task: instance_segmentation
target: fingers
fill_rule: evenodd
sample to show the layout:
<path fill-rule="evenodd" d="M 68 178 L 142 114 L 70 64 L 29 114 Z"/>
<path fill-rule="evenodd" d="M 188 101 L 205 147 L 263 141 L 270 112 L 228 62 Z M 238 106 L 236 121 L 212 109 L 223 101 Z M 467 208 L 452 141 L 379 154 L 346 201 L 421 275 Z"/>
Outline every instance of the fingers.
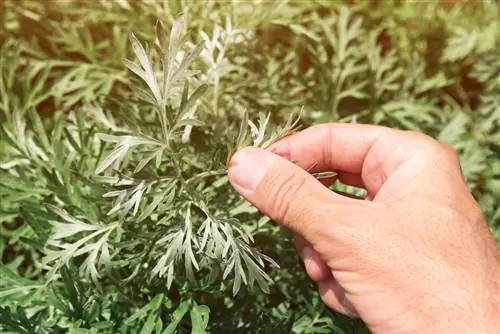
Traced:
<path fill-rule="evenodd" d="M 318 240 L 324 234 L 325 227 L 329 224 L 333 212 L 340 216 L 346 206 L 353 212 L 352 206 L 360 205 L 361 201 L 348 198 L 332 192 L 325 187 L 306 171 L 290 162 L 268 151 L 255 148 L 245 148 L 236 153 L 231 160 L 229 171 L 229 180 L 234 188 L 261 211 L 276 221 L 291 229 L 295 232 L 302 235 L 310 242 L 314 239 Z"/>
<path fill-rule="evenodd" d="M 326 305 L 338 312 L 351 317 L 359 317 L 358 313 L 352 304 L 348 299 L 346 295 L 345 291 L 335 279 L 332 277 L 324 281 L 318 282 L 318 288 L 321 298 Z"/>
<path fill-rule="evenodd" d="M 358 317 L 356 310 L 346 297 L 345 291 L 335 279 L 332 274 L 330 269 L 320 256 L 311 246 L 306 240 L 299 235 L 296 235 L 294 241 L 304 263 L 305 270 L 310 278 L 318 284 L 318 288 L 322 299 L 325 304 L 336 311 L 348 316 L 354 317 Z"/>
<path fill-rule="evenodd" d="M 312 280 L 317 283 L 325 280 L 333 276 L 330 269 L 320 256 L 312 247 L 306 240 L 299 235 L 295 235 L 295 241 L 294 239 L 296 247 L 300 254 L 303 261 L 306 272 L 310 278 Z"/>
<path fill-rule="evenodd" d="M 369 194 L 373 197 L 388 177 L 398 166 L 412 155 L 415 149 L 420 148 L 425 144 L 429 144 L 433 139 L 420 134 L 377 126 L 354 124 L 324 124 L 311 127 L 299 133 L 284 139 L 274 144 L 270 149 L 274 152 L 290 160 L 298 161 L 299 165 L 304 168 L 309 168 L 313 167 L 314 171 L 336 171 L 343 182 L 357 186 L 362 186 L 368 190 Z"/>

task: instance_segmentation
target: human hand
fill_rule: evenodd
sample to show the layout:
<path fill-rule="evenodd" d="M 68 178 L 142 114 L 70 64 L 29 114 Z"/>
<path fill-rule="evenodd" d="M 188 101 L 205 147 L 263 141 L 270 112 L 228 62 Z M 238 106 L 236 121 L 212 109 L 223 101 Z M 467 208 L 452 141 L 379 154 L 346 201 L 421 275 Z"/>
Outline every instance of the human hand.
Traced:
<path fill-rule="evenodd" d="M 373 333 L 498 333 L 500 329 L 500 267 L 496 243 L 489 231 L 481 210 L 469 192 L 462 174 L 458 157 L 453 149 L 422 134 L 375 126 L 348 124 L 327 124 L 312 127 L 280 141 L 267 150 L 244 148 L 232 156 L 228 179 L 236 190 L 264 213 L 296 234 L 296 245 L 302 256 L 308 276 L 316 282 L 323 301 L 338 312 L 361 317 Z M 335 171 L 342 182 L 367 189 L 367 199 L 361 200 L 345 197 L 330 190 L 304 170 L 312 166 L 312 172 Z M 287 160 L 298 161 L 297 165 Z"/>

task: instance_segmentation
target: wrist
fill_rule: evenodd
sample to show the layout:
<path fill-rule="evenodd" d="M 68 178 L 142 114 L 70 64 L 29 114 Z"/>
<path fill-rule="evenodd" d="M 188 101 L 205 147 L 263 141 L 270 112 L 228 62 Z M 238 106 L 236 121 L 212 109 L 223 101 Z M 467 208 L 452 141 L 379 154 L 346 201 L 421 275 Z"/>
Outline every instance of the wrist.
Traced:
<path fill-rule="evenodd" d="M 463 333 L 494 334 L 500 334 L 500 264 L 498 256 L 492 267 L 495 268 L 490 271 L 491 276 L 488 277 L 487 281 L 482 289 L 480 288 L 477 295 L 479 301 L 469 315 L 464 315 L 463 320 L 466 320 L 468 327 L 456 329 Z"/>
<path fill-rule="evenodd" d="M 427 320 L 420 319 L 428 323 L 424 332 L 445 334 L 449 333 L 500 334 L 500 264 L 498 257 L 492 261 L 484 261 L 489 264 L 480 270 L 470 270 L 476 272 L 475 277 L 471 277 L 470 272 L 456 275 L 445 275 L 446 279 L 441 280 L 440 284 L 435 285 L 434 293 L 428 293 L 430 303 L 420 302 L 422 314 L 427 314 Z"/>

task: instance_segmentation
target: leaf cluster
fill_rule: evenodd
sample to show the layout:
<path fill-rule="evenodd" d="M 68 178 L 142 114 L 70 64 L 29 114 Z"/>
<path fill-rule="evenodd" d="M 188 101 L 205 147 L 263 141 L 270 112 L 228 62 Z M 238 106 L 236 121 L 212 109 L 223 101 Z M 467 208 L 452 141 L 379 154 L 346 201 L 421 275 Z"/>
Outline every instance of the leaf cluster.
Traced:
<path fill-rule="evenodd" d="M 272 333 L 367 333 L 363 325 L 327 310 L 303 271 L 288 232 L 275 225 L 234 192 L 227 181 L 227 160 L 240 148 L 251 145 L 264 148 L 306 125 L 329 121 L 371 123 L 424 132 L 454 146 L 460 154 L 464 175 L 485 213 L 493 233 L 500 238 L 500 98 L 499 7 L 494 1 L 448 7 L 435 3 L 384 1 L 376 5 L 367 2 L 281 1 L 275 3 L 256 1 L 191 2 L 183 1 L 68 1 L 56 6 L 55 2 L 7 1 L 2 4 L 0 63 L 0 284 L 0 330 L 7 333 Z M 354 193 L 364 191 L 338 182 L 333 188 Z M 333 176 L 333 172 L 314 175 L 319 179 Z"/>

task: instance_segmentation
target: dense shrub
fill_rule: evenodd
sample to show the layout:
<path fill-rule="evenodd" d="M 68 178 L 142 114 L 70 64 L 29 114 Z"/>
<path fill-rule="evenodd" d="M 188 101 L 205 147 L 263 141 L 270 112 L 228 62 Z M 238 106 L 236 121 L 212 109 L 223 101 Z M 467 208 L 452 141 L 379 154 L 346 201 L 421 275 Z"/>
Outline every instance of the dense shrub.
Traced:
<path fill-rule="evenodd" d="M 494 234 L 500 236 L 500 21 L 498 5 L 492 0 L 464 4 L 447 2 L 353 1 L 343 4 L 336 1 L 128 1 L 5 1 L 0 3 L 0 112 L 1 128 L 0 151 L 0 331 L 7 333 L 331 333 L 367 333 L 362 324 L 327 311 L 304 273 L 288 234 L 239 197 L 227 183 L 226 161 L 237 148 L 249 145 L 263 147 L 301 127 L 321 122 L 362 122 L 421 131 L 453 145 L 461 155 L 464 175 L 485 213 Z M 337 183 L 333 186 L 354 193 L 362 190 Z"/>

